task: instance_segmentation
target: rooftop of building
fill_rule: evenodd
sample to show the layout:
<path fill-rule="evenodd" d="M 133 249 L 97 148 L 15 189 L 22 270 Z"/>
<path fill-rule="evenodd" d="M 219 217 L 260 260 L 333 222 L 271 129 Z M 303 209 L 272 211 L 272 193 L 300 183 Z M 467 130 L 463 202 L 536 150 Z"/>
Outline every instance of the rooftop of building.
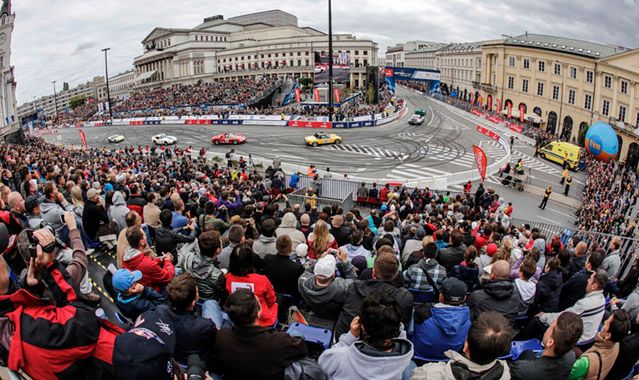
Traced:
<path fill-rule="evenodd" d="M 604 44 L 563 37 L 528 33 L 527 32 L 522 35 L 506 38 L 504 45 L 521 46 L 561 52 L 565 53 L 578 55 L 590 58 L 604 58 L 630 50 L 624 47 Z"/>

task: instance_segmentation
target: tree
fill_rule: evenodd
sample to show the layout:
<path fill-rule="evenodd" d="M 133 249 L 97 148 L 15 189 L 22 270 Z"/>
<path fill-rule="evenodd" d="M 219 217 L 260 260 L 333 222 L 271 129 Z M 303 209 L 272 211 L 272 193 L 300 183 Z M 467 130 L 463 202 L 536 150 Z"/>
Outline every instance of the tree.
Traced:
<path fill-rule="evenodd" d="M 375 89 L 373 85 L 374 84 L 369 84 L 369 85 L 366 91 L 366 99 L 368 104 L 376 104 L 375 93 Z"/>
<path fill-rule="evenodd" d="M 74 109 L 85 104 L 87 99 L 85 95 L 77 95 L 79 96 L 72 97 L 69 101 L 69 107 L 72 109 Z"/>
<path fill-rule="evenodd" d="M 299 83 L 305 88 L 309 88 L 313 81 L 311 78 L 303 77 L 301 78 L 299 78 Z"/>

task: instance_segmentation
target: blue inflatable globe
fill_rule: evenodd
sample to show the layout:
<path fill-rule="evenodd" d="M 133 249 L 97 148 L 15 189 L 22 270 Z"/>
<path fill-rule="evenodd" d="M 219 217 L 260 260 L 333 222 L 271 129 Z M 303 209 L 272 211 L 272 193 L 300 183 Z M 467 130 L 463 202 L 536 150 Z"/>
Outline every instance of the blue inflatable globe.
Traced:
<path fill-rule="evenodd" d="M 618 153 L 619 148 L 617 135 L 613 128 L 608 124 L 604 122 L 595 122 L 588 130 L 585 137 L 585 148 L 587 152 L 591 154 L 596 158 L 603 161 L 607 161 L 616 158 Z"/>

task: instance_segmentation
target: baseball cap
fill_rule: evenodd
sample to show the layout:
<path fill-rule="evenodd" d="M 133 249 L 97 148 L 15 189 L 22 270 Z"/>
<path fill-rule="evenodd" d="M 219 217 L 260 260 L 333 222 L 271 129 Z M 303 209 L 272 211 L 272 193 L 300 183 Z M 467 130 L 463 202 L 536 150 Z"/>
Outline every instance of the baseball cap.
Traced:
<path fill-rule="evenodd" d="M 99 191 L 94 188 L 90 188 L 87 192 L 87 198 L 90 199 L 97 195 L 99 195 Z"/>
<path fill-rule="evenodd" d="M 491 243 L 487 246 L 486 251 L 486 253 L 487 255 L 492 257 L 496 252 L 497 254 L 498 249 L 497 245 L 495 243 Z"/>
<path fill-rule="evenodd" d="M 35 208 L 39 205 L 39 199 L 38 197 L 34 195 L 29 195 L 25 201 L 25 207 L 27 214 L 31 214 Z"/>
<path fill-rule="evenodd" d="M 104 185 L 104 190 L 105 192 L 112 191 L 113 189 L 113 185 L 110 183 L 108 183 Z"/>
<path fill-rule="evenodd" d="M 467 290 L 467 285 L 463 282 L 458 279 L 453 277 L 450 277 L 441 282 L 440 288 L 445 300 L 454 303 L 459 303 L 463 302 L 466 296 Z"/>
<path fill-rule="evenodd" d="M 118 269 L 113 275 L 112 280 L 112 284 L 114 289 L 119 292 L 123 292 L 130 288 L 135 282 L 139 281 L 142 277 L 142 273 L 138 270 L 134 271 L 130 271 L 126 269 Z"/>
<path fill-rule="evenodd" d="M 308 252 L 308 245 L 304 243 L 300 243 L 302 244 L 298 244 L 295 250 L 295 254 L 296 253 L 298 257 L 306 257 Z"/>
<path fill-rule="evenodd" d="M 336 261 L 334 255 L 328 254 L 322 258 L 317 261 L 314 268 L 314 273 L 316 276 L 329 277 L 335 274 L 336 266 Z"/>
<path fill-rule="evenodd" d="M 382 210 L 380 211 L 387 211 L 388 208 L 386 204 L 382 204 L 380 209 Z"/>
<path fill-rule="evenodd" d="M 173 369 L 171 358 L 175 350 L 176 336 L 172 320 L 158 311 L 148 311 L 141 315 L 132 329 L 116 337 L 113 354 L 113 365 L 118 379 L 129 380 L 148 378 L 156 380 L 167 380 L 172 379 Z"/>

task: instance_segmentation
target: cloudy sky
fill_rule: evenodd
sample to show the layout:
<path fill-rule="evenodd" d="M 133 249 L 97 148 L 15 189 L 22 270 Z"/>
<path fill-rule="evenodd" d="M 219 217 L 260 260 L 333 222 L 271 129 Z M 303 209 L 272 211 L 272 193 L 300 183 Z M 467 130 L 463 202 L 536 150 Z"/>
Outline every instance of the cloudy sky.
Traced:
<path fill-rule="evenodd" d="M 17 14 L 13 38 L 12 60 L 18 85 L 17 94 L 19 104 L 52 92 L 52 81 L 56 80 L 60 87 L 62 82 L 68 82 L 73 86 L 104 73 L 103 47 L 111 47 L 108 72 L 112 75 L 132 68 L 133 58 L 142 52 L 141 40 L 156 26 L 188 28 L 198 25 L 204 17 L 223 13 L 226 18 L 246 13 L 278 8 L 296 15 L 301 25 L 327 31 L 327 2 L 314 0 L 240 0 L 234 1 L 178 0 L 13 0 L 13 11 Z M 558 35 L 635 48 L 639 46 L 637 20 L 639 16 L 639 0 L 511 0 L 503 2 L 480 0 L 397 0 L 333 0 L 333 27 L 335 32 L 346 32 L 378 42 L 381 55 L 387 46 L 403 41 L 418 39 L 447 42 L 457 42 L 499 38 L 501 34 L 516 35 L 525 32 Z"/>

